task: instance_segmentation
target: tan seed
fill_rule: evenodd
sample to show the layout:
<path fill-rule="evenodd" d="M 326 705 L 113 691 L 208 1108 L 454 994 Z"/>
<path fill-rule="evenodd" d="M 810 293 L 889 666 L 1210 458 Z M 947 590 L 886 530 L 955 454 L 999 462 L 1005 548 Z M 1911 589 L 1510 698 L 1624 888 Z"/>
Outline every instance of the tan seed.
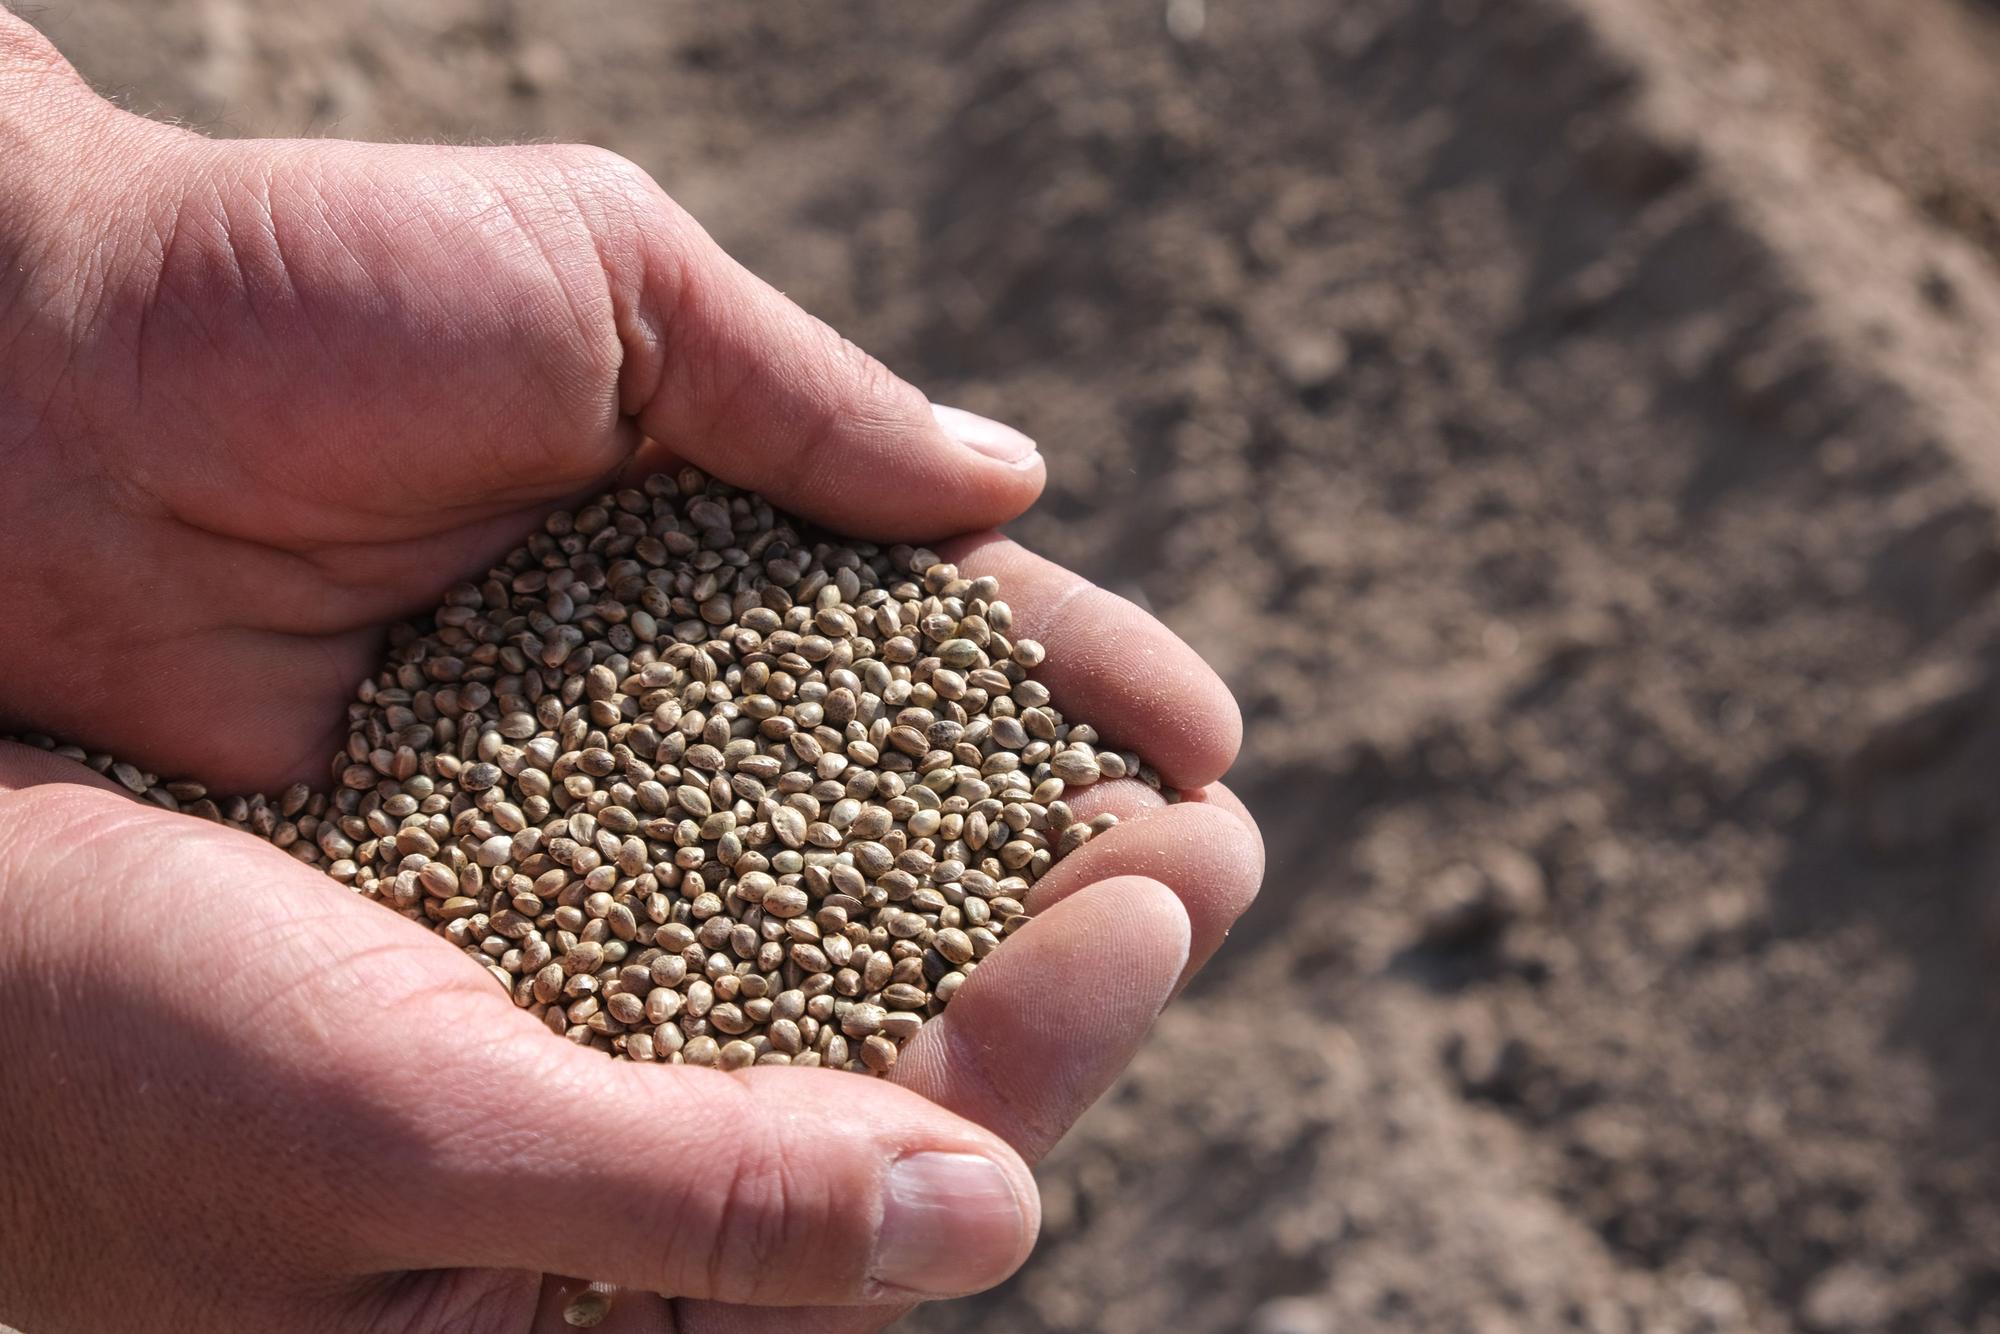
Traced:
<path fill-rule="evenodd" d="M 1052 863 L 1113 824 L 1108 816 L 1080 823 L 1062 797 L 1098 781 L 1134 777 L 1159 789 L 1159 774 L 1052 707 L 1048 688 L 1025 673 L 1046 659 L 1041 643 L 1013 636 L 1015 617 L 993 577 L 967 578 L 926 550 L 841 543 L 803 529 L 763 502 L 683 469 L 559 514 L 479 581 L 452 589 L 430 624 L 358 691 L 327 794 L 296 784 L 275 798 L 211 799 L 199 784 L 162 781 L 108 756 L 74 753 L 141 799 L 240 827 L 435 929 L 568 1039 L 631 1059 L 740 1067 L 758 1063 L 888 1071 L 900 1049 L 1025 918 L 1020 901 Z"/>
<path fill-rule="evenodd" d="M 866 1037 L 861 1046 L 862 1059 L 870 1069 L 878 1074 L 887 1074 L 896 1063 L 898 1052 L 896 1044 L 881 1032 Z"/>

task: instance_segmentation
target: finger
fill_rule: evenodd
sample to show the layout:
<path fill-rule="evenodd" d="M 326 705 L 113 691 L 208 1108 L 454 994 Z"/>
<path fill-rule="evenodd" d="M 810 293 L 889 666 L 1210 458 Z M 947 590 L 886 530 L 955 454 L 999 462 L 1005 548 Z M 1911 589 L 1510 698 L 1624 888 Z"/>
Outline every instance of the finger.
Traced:
<path fill-rule="evenodd" d="M 1182 986 L 1210 959 L 1234 923 L 1253 901 L 1264 877 L 1265 855 L 1261 833 L 1242 802 L 1222 783 L 1180 793 L 1180 802 L 1171 806 L 1162 794 L 1133 779 L 1093 784 L 1065 796 L 1077 819 L 1087 821 L 1100 814 L 1116 815 L 1119 823 L 1055 865 L 1035 886 L 1028 906 L 1037 913 L 1079 887 L 1114 875 L 1139 874 L 1161 880 L 1180 894 L 1190 913 L 1194 943 Z M 1093 848 L 1098 850 L 1088 859 L 1081 854 Z"/>
<path fill-rule="evenodd" d="M 252 1069 L 271 1087 L 260 1126 L 279 1118 L 316 1145 L 302 1168 L 273 1169 L 270 1140 L 235 1125 L 242 1160 L 287 1183 L 319 1219 L 324 1242 L 358 1272 L 491 1269 L 580 1275 L 638 1290 L 770 1304 L 879 1302 L 969 1292 L 1002 1280 L 1024 1260 L 1040 1220 L 1028 1169 L 1002 1139 L 890 1084 L 830 1070 L 722 1070 L 618 1063 L 554 1038 L 446 944 L 249 837 L 79 788 L 21 822 L 66 847 L 72 826 L 99 830 L 96 843 L 72 851 L 120 895 L 95 896 L 66 939 L 117 950 L 120 931 L 151 932 L 144 883 L 257 887 L 247 903 L 205 894 L 174 900 L 173 930 L 199 943 L 227 940 L 241 953 L 175 1005 L 259 1017 L 240 1042 L 272 1041 L 278 1054 L 203 1051 L 213 1090 Z M 32 753 L 13 746 L 0 759 L 10 780 L 44 769 Z M 338 1186 L 338 1209 L 314 1194 Z"/>
<path fill-rule="evenodd" d="M 1254 829 L 1219 805 L 1194 802 L 1156 808 L 1099 834 L 1054 865 L 1035 886 L 1025 906 L 1037 916 L 1094 883 L 1117 876 L 1143 876 L 1170 886 L 1179 898 L 1190 922 L 1191 942 L 1188 962 L 1179 981 L 1182 986 L 1218 950 L 1233 923 L 1249 908 L 1263 879 L 1264 846 Z"/>
<path fill-rule="evenodd" d="M 1101 814 L 1115 815 L 1120 821 L 1135 819 L 1146 813 L 1165 808 L 1168 804 L 1166 796 L 1136 779 L 1122 779 L 1113 781 L 1102 781 L 1081 789 L 1070 789 L 1063 798 L 1077 820 L 1087 821 Z"/>
<path fill-rule="evenodd" d="M 1039 1221 L 1032 1178 L 1003 1140 L 894 1085 L 837 1071 L 760 1067 L 733 1074 L 695 1067 L 622 1064 L 559 1042 L 527 1020 L 504 1039 L 467 1044 L 461 1033 L 493 1031 L 495 1016 L 426 1015 L 422 1031 L 441 1040 L 412 1040 L 406 1079 L 421 1082 L 430 1117 L 446 1128 L 403 1157 L 421 1164 L 404 1191 L 403 1264 L 426 1268 L 497 1267 L 580 1275 L 641 1291 L 769 1305 L 868 1303 L 974 1291 L 1002 1280 L 1025 1259 Z"/>
<path fill-rule="evenodd" d="M 1136 751 L 1173 787 L 1198 788 L 1218 779 L 1234 760 L 1242 738 L 1239 710 L 1225 685 L 1194 651 L 1133 604 L 991 532 L 946 543 L 939 553 L 969 577 L 994 576 L 1014 616 L 1014 637 L 1040 641 L 1048 656 L 1037 672 L 1065 714 L 1089 723 L 1111 742 Z"/>
<path fill-rule="evenodd" d="M 624 359 L 620 375 L 621 408 L 650 435 L 697 465 L 836 529 L 883 540 L 930 540 L 1007 521 L 1033 504 L 1045 481 L 1045 468 L 1033 442 L 1017 431 L 958 410 L 935 411 L 925 396 L 731 259 L 695 222 L 631 164 L 593 150 L 568 150 L 574 168 L 617 206 L 597 209 L 594 223 L 610 282 Z"/>
<path fill-rule="evenodd" d="M 1183 793 L 1183 800 L 1211 805 L 1227 812 L 1247 826 L 1257 838 L 1261 867 L 1264 851 L 1262 835 L 1254 816 L 1232 789 L 1221 783 L 1213 783 L 1205 788 Z"/>
<path fill-rule="evenodd" d="M 895 1082 L 1000 1135 L 1029 1161 L 1037 1160 L 1116 1078 L 1139 1047 L 1183 972 L 1191 943 L 1188 915 L 1171 889 L 1156 881 L 1130 875 L 1088 886 L 1033 919 L 979 967 L 953 997 L 951 1007 L 912 1038 L 891 1074 Z"/>
<path fill-rule="evenodd" d="M 1157 882 L 1130 877 L 1102 882 L 1075 893 L 1030 922 L 979 967 L 955 995 L 949 1008 L 911 1039 L 889 1078 L 1002 1135 L 1030 1161 L 1037 1159 L 1099 1097 L 1127 1064 L 1171 993 L 1187 959 L 1188 920 L 1172 892 Z M 775 1312 L 691 1302 L 680 1310 L 684 1334 L 864 1334 L 882 1327 L 884 1312 L 835 1311 Z"/>
<path fill-rule="evenodd" d="M 1078 819 L 1087 819 L 1104 812 L 1115 814 L 1121 821 L 1136 818 L 1146 812 L 1163 808 L 1168 804 L 1166 795 L 1136 780 L 1122 779 L 1094 784 L 1083 789 L 1066 792 L 1064 799 Z M 1218 782 L 1202 788 L 1175 790 L 1180 804 L 1208 805 L 1227 812 L 1240 821 L 1255 835 L 1261 848 L 1262 836 L 1254 817 L 1230 788 Z"/>

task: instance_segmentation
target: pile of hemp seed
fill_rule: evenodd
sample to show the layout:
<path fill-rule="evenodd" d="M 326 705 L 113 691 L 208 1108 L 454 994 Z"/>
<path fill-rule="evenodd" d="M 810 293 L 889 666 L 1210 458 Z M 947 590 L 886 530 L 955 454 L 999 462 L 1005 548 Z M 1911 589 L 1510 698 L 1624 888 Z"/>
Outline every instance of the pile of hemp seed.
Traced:
<path fill-rule="evenodd" d="M 26 739 L 86 763 L 147 801 L 247 830 L 434 931 L 483 964 L 514 1002 L 572 1041 L 633 1060 L 738 1068 L 771 1063 L 888 1072 L 901 1048 L 1023 921 L 1030 888 L 1055 862 L 1116 822 L 1110 814 L 1079 820 L 1066 798 L 1103 779 L 1161 780 L 1133 754 L 1103 747 L 1092 727 L 1066 722 L 1031 672 L 1045 656 L 1038 642 L 1012 637 L 1013 616 L 994 578 L 969 579 L 926 549 L 844 541 L 817 534 L 760 498 L 684 468 L 556 515 L 480 580 L 451 589 L 431 619 L 392 632 L 386 665 L 357 692 L 329 794 L 299 784 L 277 796 L 226 799 L 39 736 Z"/>

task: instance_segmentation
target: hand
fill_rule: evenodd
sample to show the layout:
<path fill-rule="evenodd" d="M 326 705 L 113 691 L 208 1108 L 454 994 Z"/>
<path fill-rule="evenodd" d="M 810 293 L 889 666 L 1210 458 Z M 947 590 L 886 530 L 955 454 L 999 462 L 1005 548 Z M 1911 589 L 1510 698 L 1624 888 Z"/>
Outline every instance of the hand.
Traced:
<path fill-rule="evenodd" d="M 2 607 L 36 634 L 0 637 L 0 731 L 36 728 L 231 792 L 326 780 L 347 699 L 379 659 L 384 623 L 434 607 L 443 590 L 515 545 L 556 502 L 602 488 L 648 435 L 698 465 L 849 533 L 928 540 L 1004 522 L 1032 504 L 1045 475 L 1030 440 L 962 413 L 939 421 L 921 395 L 735 264 L 638 168 L 602 150 L 574 147 L 471 149 L 320 142 L 217 142 L 126 114 L 97 99 L 29 27 L 0 11 L 0 533 L 9 535 Z"/>
<path fill-rule="evenodd" d="M 440 1334 L 558 1331 L 567 1288 L 540 1275 L 577 1274 L 626 1286 L 606 1330 L 863 1333 L 885 1327 L 914 1299 L 982 1288 L 1008 1275 L 1032 1243 L 1038 1211 L 1026 1169 L 1108 1085 L 1175 988 L 1212 951 L 1257 884 L 1262 854 L 1248 821 L 1218 787 L 1213 802 L 1147 809 L 1152 794 L 1130 782 L 1101 785 L 1104 803 L 1132 817 L 1052 869 L 1028 906 L 1037 914 L 906 1049 L 889 1083 L 827 1070 L 753 1068 L 742 1072 L 620 1064 L 550 1037 L 458 950 L 255 839 L 94 789 L 87 771 L 21 747 L 0 746 L 0 1155 L 1 1317 L 32 1331 L 300 1330 Z M 942 1182 L 892 1177 L 900 1165 L 944 1165 Z"/>
<path fill-rule="evenodd" d="M 17 1249 L 0 1272 L 0 1318 L 60 1329 L 510 1330 L 548 1326 L 559 1298 L 539 1274 L 578 1274 L 631 1287 L 607 1328 L 875 1330 L 913 1296 L 980 1288 L 1017 1265 L 1035 1225 L 1023 1169 L 1111 1080 L 1164 1000 L 1218 943 L 1262 873 L 1255 831 L 1224 791 L 1169 809 L 1135 783 L 1100 784 L 1093 800 L 1130 818 L 1052 871 L 1029 906 L 1043 915 L 988 964 L 898 1061 L 895 1086 L 825 1072 L 621 1067 L 551 1040 L 452 948 L 248 838 L 88 791 L 76 770 L 15 750 L 1 759 L 0 868 L 0 1227 Z M 19 633 L 0 643 L 5 710 L 25 722 L 229 787 L 324 776 L 325 728 L 376 655 L 378 628 L 509 547 L 535 515 L 627 463 L 641 433 L 842 530 L 886 537 L 991 524 L 1030 502 L 1042 478 L 1032 453 L 1011 463 L 945 438 L 917 396 L 737 270 L 633 169 L 587 150 L 453 150 L 207 143 L 105 110 L 0 14 L 0 331 L 0 452 L 8 455 L 9 616 Z M 1148 756 L 1172 786 L 1200 790 L 1228 767 L 1239 733 L 1228 695 L 1189 652 L 1133 608 L 991 536 L 944 549 L 970 574 L 998 574 L 1060 706 Z M 998 1174 L 988 1210 L 922 1215 L 920 1251 L 898 1260 L 883 1201 L 893 1164 L 935 1151 L 986 1160 Z M 9 119 L 3 108 L 25 86 L 41 113 Z M 768 1306 L 873 1303 L 810 1315 Z"/>

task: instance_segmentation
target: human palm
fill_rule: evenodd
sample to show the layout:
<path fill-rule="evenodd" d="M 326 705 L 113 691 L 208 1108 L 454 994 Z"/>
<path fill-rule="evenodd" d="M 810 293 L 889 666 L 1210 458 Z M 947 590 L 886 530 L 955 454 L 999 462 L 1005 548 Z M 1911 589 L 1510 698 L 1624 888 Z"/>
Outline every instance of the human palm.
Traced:
<path fill-rule="evenodd" d="M 976 974 L 881 1083 L 834 1072 L 614 1066 L 551 1038 L 452 947 L 242 834 L 116 801 L 72 765 L 0 745 L 0 1180 L 0 1228 L 31 1261 L 0 1270 L 0 1317 L 62 1329 L 522 1330 L 553 1327 L 561 1273 L 629 1287 L 606 1329 L 869 1331 L 911 1299 L 984 1287 L 1017 1265 L 1034 1229 L 1032 1186 L 1022 1170 L 1112 1079 L 1165 999 L 1218 944 L 1262 873 L 1255 828 L 1216 780 L 1234 755 L 1239 727 L 1226 691 L 1187 649 L 1133 607 L 987 533 L 941 548 L 970 573 L 1000 577 L 1021 635 L 1044 641 L 1055 702 L 1146 757 L 1191 801 L 1170 808 L 1135 782 L 1098 784 L 1089 801 L 1127 819 L 1052 869 L 1028 905 L 1039 917 Z M 377 659 L 386 626 L 481 570 L 555 505 L 674 454 L 858 537 L 933 539 L 1002 522 L 1033 501 L 1043 473 L 1028 441 L 928 402 L 729 261 L 641 172 L 594 149 L 469 150 L 284 143 L 217 144 L 120 114 L 94 100 L 17 21 L 0 16 L 0 539 L 11 577 L 0 589 L 13 634 L 0 639 L 0 724 L 62 735 L 230 790 L 325 778 L 348 697 Z M 989 1164 L 990 1199 L 969 1186 L 889 1244 L 894 1164 L 937 1154 Z M 25 87 L 40 115 L 6 114 Z"/>

